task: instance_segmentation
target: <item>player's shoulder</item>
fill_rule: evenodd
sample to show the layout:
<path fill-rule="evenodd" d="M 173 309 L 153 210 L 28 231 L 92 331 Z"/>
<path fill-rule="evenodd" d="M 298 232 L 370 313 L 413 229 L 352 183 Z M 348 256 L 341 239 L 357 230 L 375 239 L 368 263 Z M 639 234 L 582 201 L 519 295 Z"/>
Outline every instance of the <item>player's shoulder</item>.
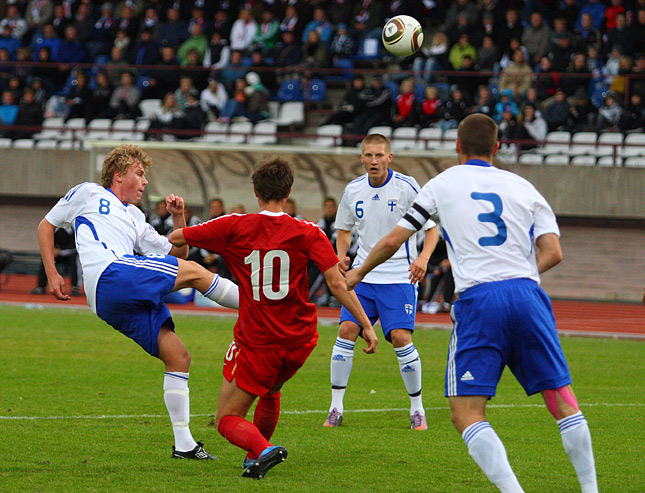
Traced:
<path fill-rule="evenodd" d="M 405 189 L 411 190 L 418 194 L 420 190 L 420 186 L 414 177 L 395 171 L 394 170 L 392 178 L 393 183 Z"/>
<path fill-rule="evenodd" d="M 368 184 L 368 180 L 367 173 L 356 178 L 347 184 L 345 191 L 349 191 L 358 190 L 362 188 L 367 184 Z"/>
<path fill-rule="evenodd" d="M 78 196 L 100 189 L 105 190 L 101 185 L 91 182 L 84 182 L 73 187 L 68 191 L 63 199 L 69 202 L 74 197 L 78 198 Z"/>

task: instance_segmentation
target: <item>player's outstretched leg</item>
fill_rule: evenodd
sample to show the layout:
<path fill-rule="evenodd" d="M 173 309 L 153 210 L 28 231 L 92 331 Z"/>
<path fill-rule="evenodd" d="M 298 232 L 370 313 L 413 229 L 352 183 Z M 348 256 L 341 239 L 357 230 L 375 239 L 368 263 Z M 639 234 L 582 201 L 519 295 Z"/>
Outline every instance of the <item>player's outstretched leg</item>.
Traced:
<path fill-rule="evenodd" d="M 579 408 L 571 386 L 567 386 L 552 390 L 547 390 L 542 392 L 548 409 L 554 417 L 559 428 L 563 445 L 576 472 L 581 488 L 582 493 L 597 493 L 598 489 L 595 465 L 590 432 L 587 422 Z"/>
<path fill-rule="evenodd" d="M 258 429 L 262 435 L 266 440 L 270 440 L 278 423 L 280 411 L 280 404 L 281 392 L 277 392 L 267 394 L 259 398 L 254 412 L 253 423 Z M 243 467 L 246 468 L 258 457 L 251 452 L 249 452 L 243 461 Z"/>
<path fill-rule="evenodd" d="M 343 404 L 344 396 L 349 378 L 352 370 L 355 341 L 343 338 L 338 336 L 332 351 L 330 369 L 332 392 L 332 399 L 328 416 L 323 425 L 327 427 L 336 427 L 341 425 L 343 420 Z"/>
<path fill-rule="evenodd" d="M 271 446 L 266 449 L 260 454 L 258 459 L 250 464 L 243 473 L 242 476 L 254 479 L 263 479 L 265 475 L 271 468 L 285 460 L 288 454 L 287 450 L 283 447 L 279 446 Z"/>
<path fill-rule="evenodd" d="M 404 329 L 396 329 L 391 332 L 395 352 L 398 360 L 400 372 L 406 389 L 409 395 L 411 404 L 410 411 L 410 415 L 411 429 L 422 431 L 428 429 L 425 413 L 422 400 L 422 369 L 419 354 L 411 340 L 411 331 Z"/>
<path fill-rule="evenodd" d="M 174 287 L 174 291 L 187 287 L 191 287 L 198 290 L 206 297 L 225 307 L 239 309 L 239 297 L 238 286 L 229 280 L 221 277 L 217 274 L 214 274 L 195 262 L 178 259 L 178 272 Z"/>

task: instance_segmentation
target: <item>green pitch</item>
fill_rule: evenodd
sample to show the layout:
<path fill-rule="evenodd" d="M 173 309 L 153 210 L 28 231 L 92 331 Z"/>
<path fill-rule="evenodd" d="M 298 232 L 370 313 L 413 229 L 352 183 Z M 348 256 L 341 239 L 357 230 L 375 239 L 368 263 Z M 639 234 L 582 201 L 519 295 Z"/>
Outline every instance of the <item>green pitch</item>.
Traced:
<path fill-rule="evenodd" d="M 190 376 L 192 431 L 220 461 L 207 463 L 171 460 L 172 431 L 162 398 L 163 365 L 86 310 L 0 308 L 0 492 L 110 491 L 115 492 L 170 491 L 368 491 L 483 492 L 496 491 L 473 463 L 462 440 L 450 423 L 447 401 L 443 396 L 443 377 L 449 332 L 418 330 L 413 338 L 423 360 L 425 403 L 430 431 L 418 433 L 409 429 L 408 402 L 392 348 L 382 340 L 377 355 L 368 356 L 357 350 L 347 395 L 344 426 L 334 430 L 322 427 L 329 404 L 329 355 L 337 333 L 334 326 L 320 326 L 320 343 L 302 370 L 283 388 L 282 413 L 273 442 L 289 449 L 288 461 L 270 471 L 262 483 L 241 478 L 243 452 L 222 439 L 211 423 L 221 378 L 221 360 L 232 338 L 233 321 L 204 316 L 176 316 L 177 330 L 193 356 Z M 645 492 L 644 456 L 645 416 L 645 343 L 634 341 L 564 337 L 562 341 L 574 379 L 574 387 L 592 433 L 601 492 Z M 562 447 L 557 427 L 538 396 L 527 398 L 509 373 L 505 373 L 487 416 L 505 444 L 515 472 L 527 492 L 579 492 L 576 476 Z"/>

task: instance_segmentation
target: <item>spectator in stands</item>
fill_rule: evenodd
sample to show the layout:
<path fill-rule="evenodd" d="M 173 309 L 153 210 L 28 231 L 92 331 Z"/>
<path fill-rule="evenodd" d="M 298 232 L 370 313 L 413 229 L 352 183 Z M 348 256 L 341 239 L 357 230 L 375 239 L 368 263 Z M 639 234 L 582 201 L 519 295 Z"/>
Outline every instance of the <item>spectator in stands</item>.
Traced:
<path fill-rule="evenodd" d="M 209 120 L 213 121 L 218 117 L 225 104 L 228 99 L 228 95 L 224 86 L 214 78 L 208 78 L 208 86 L 201 92 L 200 99 L 200 103 L 203 110 L 207 113 Z"/>
<path fill-rule="evenodd" d="M 15 125 L 20 126 L 38 127 L 42 125 L 43 119 L 43 110 L 42 105 L 35 101 L 33 90 L 28 87 L 23 90 L 23 95 L 18 107 L 18 110 Z M 30 138 L 37 131 L 36 128 L 15 131 L 14 138 Z"/>
<path fill-rule="evenodd" d="M 606 95 L 603 103 L 599 109 L 595 127 L 596 133 L 605 130 L 612 131 L 619 131 L 618 125 L 622 118 L 625 110 L 621 107 L 617 101 L 616 94 L 609 90 Z"/>
<path fill-rule="evenodd" d="M 364 102 L 360 96 L 364 88 L 364 80 L 363 76 L 359 74 L 354 76 L 349 86 L 338 104 L 335 111 L 324 121 L 323 125 L 335 124 L 338 125 L 345 125 L 353 121 L 364 110 Z"/>
<path fill-rule="evenodd" d="M 183 130 L 201 130 L 207 121 L 207 113 L 202 108 L 199 99 L 199 91 L 196 89 L 191 89 L 188 95 L 184 110 L 183 111 L 183 116 L 179 118 L 179 127 Z M 194 134 L 188 134 L 184 133 L 179 135 L 180 138 L 191 138 L 195 136 Z M 176 122 L 173 122 L 173 126 L 177 127 Z"/>
<path fill-rule="evenodd" d="M 488 36 L 492 40 L 496 33 L 495 28 L 495 23 L 494 16 L 491 12 L 487 12 L 482 15 L 481 19 L 481 23 L 474 29 L 473 38 L 473 42 L 475 46 L 480 47 L 482 46 L 484 37 Z"/>
<path fill-rule="evenodd" d="M 94 23 L 91 34 L 91 39 L 88 43 L 88 51 L 91 57 L 93 58 L 99 55 L 105 55 L 109 54 L 116 32 L 116 20 L 113 14 L 113 7 L 111 3 L 106 2 L 101 5 L 99 18 Z"/>
<path fill-rule="evenodd" d="M 54 2 L 51 0 L 32 0 L 27 3 L 25 14 L 25 19 L 31 32 L 38 31 L 42 29 L 45 24 L 49 23 L 53 19 L 54 9 Z"/>
<path fill-rule="evenodd" d="M 71 293 L 74 297 L 80 295 L 81 279 L 79 275 L 79 269 L 77 261 L 77 254 L 74 237 L 74 229 L 71 227 L 67 229 L 63 228 L 56 228 L 54 235 L 54 257 L 56 268 L 61 270 L 64 274 L 71 277 L 72 288 Z M 46 294 L 47 278 L 44 265 L 41 260 L 38 276 L 37 287 L 31 291 L 31 294 Z"/>
<path fill-rule="evenodd" d="M 544 106 L 542 101 L 538 98 L 537 91 L 536 87 L 530 87 L 527 91 L 526 96 L 519 103 L 520 111 L 523 111 L 524 106 L 529 103 L 534 105 L 536 109 L 542 112 Z M 555 98 L 551 98 L 552 101 Z"/>
<path fill-rule="evenodd" d="M 257 30 L 257 23 L 253 19 L 249 10 L 245 9 L 241 9 L 237 20 L 233 24 L 231 28 L 230 41 L 231 50 L 236 50 L 244 53 L 251 50 L 253 45 L 253 38 Z"/>
<path fill-rule="evenodd" d="M 66 17 L 64 8 L 61 4 L 57 4 L 54 9 L 54 16 L 51 22 L 56 32 L 58 37 L 62 38 L 64 37 L 65 29 L 70 23 L 70 20 Z"/>
<path fill-rule="evenodd" d="M 442 30 L 446 32 L 450 32 L 458 25 L 458 18 L 460 15 L 464 16 L 469 25 L 474 26 L 478 20 L 478 15 L 477 6 L 469 0 L 458 0 L 451 3 L 449 8 L 447 9 Z"/>
<path fill-rule="evenodd" d="M 493 33 L 495 33 L 500 26 L 502 22 L 503 18 L 503 10 L 500 4 L 495 0 L 482 0 L 478 6 L 478 14 L 480 19 L 483 19 L 487 17 L 493 20 Z"/>
<path fill-rule="evenodd" d="M 199 2 L 195 2 L 192 8 L 191 13 L 191 17 L 188 23 L 188 32 L 192 33 L 193 26 L 197 24 L 201 27 L 202 33 L 209 32 L 210 28 L 210 24 L 206 19 L 204 13 L 203 5 Z"/>
<path fill-rule="evenodd" d="M 618 74 L 614 77 L 609 89 L 617 94 L 617 96 L 622 98 L 624 96 L 627 89 L 627 79 L 632 73 L 632 61 L 630 57 L 626 56 L 621 56 L 619 60 L 619 67 Z"/>
<path fill-rule="evenodd" d="M 158 39 L 161 25 L 158 13 L 154 7 L 148 7 L 145 11 L 144 16 L 140 23 L 139 28 L 139 36 L 146 30 L 151 32 L 153 38 L 156 40 Z"/>
<path fill-rule="evenodd" d="M 182 121 L 184 114 L 177 104 L 174 93 L 170 92 L 164 96 L 161 107 L 156 110 L 150 125 L 151 130 L 171 129 L 180 128 L 182 127 Z M 153 132 L 150 137 L 155 140 L 159 140 L 164 136 L 157 132 Z M 165 235 L 170 231 L 163 233 L 153 224 L 159 233 Z M 167 218 L 169 214 L 164 214 L 163 219 Z M 164 225 L 162 229 L 166 229 L 168 225 Z M 165 209 L 165 200 L 164 202 L 164 211 Z M 158 215 L 159 213 L 159 206 L 158 208 Z"/>
<path fill-rule="evenodd" d="M 121 9 L 120 17 L 117 19 L 116 26 L 117 31 L 124 31 L 129 39 L 134 39 L 137 34 L 139 25 L 135 17 L 135 12 L 130 2 L 125 2 Z M 139 2 L 137 5 L 143 6 L 145 2 Z"/>
<path fill-rule="evenodd" d="M 21 78 L 16 75 L 12 75 L 8 81 L 7 90 L 11 91 L 13 98 L 13 100 L 17 102 L 21 98 L 23 90 Z"/>
<path fill-rule="evenodd" d="M 233 50 L 231 53 L 230 61 L 229 65 L 220 71 L 215 71 L 215 74 L 220 81 L 224 84 L 227 91 L 230 94 L 234 92 L 236 80 L 240 78 L 244 78 L 247 71 L 242 62 L 242 52 L 238 50 Z"/>
<path fill-rule="evenodd" d="M 499 140 L 505 140 L 509 141 L 514 140 L 526 140 L 530 138 L 526 129 L 523 124 L 518 121 L 517 116 L 513 114 L 512 109 L 508 105 L 503 109 L 500 122 L 498 126 L 499 131 L 498 136 Z M 520 146 L 523 148 L 525 144 Z M 527 146 L 531 148 L 531 145 Z"/>
<path fill-rule="evenodd" d="M 580 18 L 580 23 L 576 25 L 576 29 L 574 30 L 575 44 L 574 48 L 579 51 L 586 52 L 586 50 L 589 45 L 593 45 L 600 50 L 602 43 L 602 36 L 598 28 L 594 27 L 593 19 L 590 13 L 581 13 Z"/>
<path fill-rule="evenodd" d="M 20 42 L 24 35 L 28 33 L 29 28 L 26 20 L 21 15 L 17 4 L 11 4 L 7 6 L 6 16 L 0 21 L 0 29 L 4 29 L 5 26 L 9 26 L 11 30 L 11 36 Z"/>
<path fill-rule="evenodd" d="M 274 65 L 278 67 L 293 67 L 301 64 L 302 57 L 302 48 L 293 31 L 282 31 L 282 41 L 277 42 L 274 59 Z"/>
<path fill-rule="evenodd" d="M 134 45 L 130 51 L 130 63 L 137 65 L 156 65 L 161 59 L 158 42 L 153 38 L 153 34 L 151 30 L 143 30 L 140 36 L 139 42 Z"/>
<path fill-rule="evenodd" d="M 128 64 L 124 55 L 124 50 L 116 46 L 112 46 L 110 54 L 110 60 L 104 65 L 104 69 L 112 85 L 115 86 L 120 82 L 122 73 L 128 69 Z"/>
<path fill-rule="evenodd" d="M 90 7 L 85 3 L 80 4 L 74 17 L 74 21 L 73 25 L 77 28 L 77 38 L 83 43 L 87 43 L 91 36 L 93 28 L 93 19 L 90 13 Z"/>
<path fill-rule="evenodd" d="M 149 82 L 155 93 L 156 98 L 160 99 L 168 92 L 173 91 L 178 87 L 181 73 L 178 69 L 179 67 L 179 61 L 175 55 L 175 49 L 171 46 L 163 46 L 161 49 L 161 59 L 156 68 L 150 71 L 150 77 Z"/>
<path fill-rule="evenodd" d="M 156 207 L 156 212 L 151 214 L 148 221 L 151 226 L 162 236 L 167 236 L 172 228 L 169 228 L 165 221 L 171 215 L 167 210 L 165 200 L 158 200 L 155 205 Z"/>
<path fill-rule="evenodd" d="M 248 84 L 247 85 L 246 77 L 240 77 L 235 82 L 233 91 L 229 93 L 231 95 L 222 109 L 218 118 L 218 121 L 227 123 L 234 118 L 240 116 L 244 116 L 246 112 L 245 106 L 247 97 L 245 91 L 244 91 Z"/>
<path fill-rule="evenodd" d="M 550 55 L 545 55 L 540 60 L 540 64 L 536 68 L 535 87 L 537 91 L 537 96 L 539 100 L 544 100 L 550 97 L 554 96 L 559 80 L 559 74 L 554 70 Z"/>
<path fill-rule="evenodd" d="M 576 53 L 571 62 L 566 74 L 560 81 L 559 85 L 568 97 L 573 95 L 578 87 L 588 88 L 591 78 L 591 74 L 587 66 L 586 59 L 586 55 L 583 53 Z"/>
<path fill-rule="evenodd" d="M 469 35 L 466 33 L 462 33 L 459 37 L 458 42 L 451 47 L 448 58 L 452 66 L 453 70 L 458 70 L 462 67 L 463 58 L 466 56 L 470 56 L 472 60 L 477 60 L 477 49 L 469 42 Z"/>
<path fill-rule="evenodd" d="M 637 94 L 641 95 L 641 98 L 645 100 L 645 54 L 639 54 L 636 58 L 634 66 L 632 70 L 632 76 L 629 80 L 629 94 Z"/>
<path fill-rule="evenodd" d="M 301 38 L 304 45 L 309 41 L 309 33 L 312 31 L 317 31 L 319 40 L 327 50 L 332 40 L 333 28 L 331 23 L 327 18 L 324 8 L 320 7 L 315 7 L 313 13 L 313 18 L 304 28 Z"/>
<path fill-rule="evenodd" d="M 288 214 L 290 216 L 300 220 L 304 220 L 304 217 L 299 214 L 297 209 L 297 205 L 294 199 L 290 197 L 291 198 L 287 198 L 284 209 L 284 213 Z"/>
<path fill-rule="evenodd" d="M 433 35 L 431 44 L 428 49 L 423 44 L 419 53 L 413 62 L 413 69 L 416 75 L 422 71 L 422 76 L 426 83 L 430 83 L 434 81 L 432 73 L 436 71 L 444 71 L 452 69 L 449 59 L 450 46 L 447 35 L 442 31 L 438 31 Z"/>
<path fill-rule="evenodd" d="M 188 53 L 193 49 L 197 51 L 199 58 L 199 64 L 201 65 L 206 51 L 209 47 L 209 43 L 207 39 L 203 34 L 202 27 L 199 23 L 194 23 L 191 30 L 191 37 L 183 43 L 177 51 L 177 55 L 182 65 L 186 65 L 188 60 Z"/>
<path fill-rule="evenodd" d="M 353 38 L 349 33 L 347 24 L 339 23 L 337 26 L 336 31 L 332 39 L 330 47 L 330 53 L 333 58 L 348 58 L 354 55 L 356 50 L 355 42 Z"/>
<path fill-rule="evenodd" d="M 476 113 L 482 113 L 490 117 L 493 117 L 494 110 L 497 103 L 496 98 L 492 95 L 488 85 L 481 84 L 478 88 L 478 92 L 474 99 L 474 105 L 468 109 L 469 114 Z"/>
<path fill-rule="evenodd" d="M 418 112 L 420 126 L 423 128 L 434 126 L 439 120 L 442 114 L 441 107 L 442 101 L 438 96 L 438 92 L 436 86 L 427 86 L 425 89 L 424 98 L 421 102 Z"/>
<path fill-rule="evenodd" d="M 599 30 L 603 28 L 604 20 L 605 6 L 598 0 L 588 0 L 581 7 L 578 19 L 576 25 L 579 28 L 583 23 L 582 18 L 588 15 L 591 19 L 593 28 Z"/>
<path fill-rule="evenodd" d="M 600 74 L 604 65 L 599 53 L 597 49 L 592 45 L 587 48 L 587 66 L 589 70 L 594 76 L 594 77 Z"/>
<path fill-rule="evenodd" d="M 625 15 L 625 8 L 622 0 L 610 0 L 610 4 L 605 10 L 604 16 L 605 22 L 604 31 L 607 32 L 612 29 L 616 26 L 616 16 L 621 13 Z"/>
<path fill-rule="evenodd" d="M 266 60 L 262 50 L 259 48 L 255 48 L 251 54 L 251 63 L 248 67 L 249 71 L 256 71 L 260 76 L 262 83 L 271 95 L 277 90 L 276 74 L 274 70 L 267 70 L 267 67 L 274 65 Z"/>
<path fill-rule="evenodd" d="M 520 40 L 523 32 L 523 27 L 520 21 L 516 10 L 511 8 L 506 11 L 505 17 L 505 21 L 500 27 L 499 32 L 495 41 L 501 52 L 504 52 L 508 50 L 510 46 L 511 39 L 515 39 Z"/>
<path fill-rule="evenodd" d="M 630 95 L 629 103 L 625 106 L 625 111 L 621 118 L 618 125 L 620 130 L 624 132 L 645 128 L 645 108 L 641 94 L 635 93 Z"/>
<path fill-rule="evenodd" d="M 492 117 L 495 121 L 497 123 L 501 122 L 503 113 L 506 110 L 510 110 L 512 115 L 516 117 L 518 113 L 518 109 L 517 105 L 513 99 L 513 92 L 509 89 L 505 89 L 499 92 L 499 100 L 495 106 Z"/>
<path fill-rule="evenodd" d="M 415 96 L 415 83 L 413 78 L 407 78 L 401 81 L 398 94 L 395 100 L 393 110 L 392 121 L 393 127 L 410 127 L 416 125 L 418 120 L 417 109 L 417 102 Z"/>
<path fill-rule="evenodd" d="M 556 15 L 561 17 L 565 19 L 567 30 L 573 32 L 576 26 L 575 25 L 579 16 L 580 11 L 577 0 L 564 0 L 558 5 L 558 9 Z"/>
<path fill-rule="evenodd" d="M 173 8 L 167 9 L 167 20 L 161 26 L 159 32 L 159 41 L 162 45 L 177 48 L 185 41 L 189 38 L 189 33 L 187 27 L 187 23 L 180 18 L 180 13 L 179 9 Z"/>
<path fill-rule="evenodd" d="M 636 15 L 632 21 L 630 26 L 631 34 L 631 38 L 633 42 L 634 46 L 634 53 L 638 54 L 645 53 L 645 8 L 639 8 Z"/>
<path fill-rule="evenodd" d="M 89 81 L 87 76 L 84 71 L 80 69 L 76 71 L 75 78 L 75 83 L 66 98 L 66 103 L 68 110 L 66 117 L 66 120 L 73 118 L 84 118 L 88 121 L 91 115 L 91 106 L 95 103 L 93 99 L 92 92 L 89 87 Z"/>
<path fill-rule="evenodd" d="M 459 89 L 453 89 L 451 97 L 441 107 L 441 118 L 438 122 L 438 126 L 444 134 L 449 129 L 456 128 L 461 120 L 467 116 L 468 112 L 468 105 L 461 90 Z"/>
<path fill-rule="evenodd" d="M 188 76 L 184 75 L 180 77 L 179 86 L 174 93 L 176 101 L 181 111 L 183 111 L 185 107 L 189 92 L 194 88 L 193 79 Z"/>
<path fill-rule="evenodd" d="M 194 47 L 188 51 L 187 59 L 181 63 L 183 73 L 190 75 L 193 80 L 193 84 L 199 91 L 206 87 L 208 78 L 208 71 L 204 69 L 203 64 L 198 52 Z"/>
<path fill-rule="evenodd" d="M 620 46 L 623 54 L 630 56 L 634 53 L 634 41 L 632 37 L 632 32 L 627 24 L 624 13 L 618 13 L 615 18 L 615 27 L 609 30 L 606 34 L 602 45 L 611 47 L 616 46 Z"/>
<path fill-rule="evenodd" d="M 95 87 L 92 92 L 92 99 L 93 103 L 90 107 L 90 113 L 88 120 L 96 118 L 105 118 L 112 114 L 112 111 L 109 105 L 110 100 L 114 89 L 110 82 L 106 72 L 102 70 L 97 73 L 95 80 Z"/>
<path fill-rule="evenodd" d="M 124 55 L 128 53 L 131 45 L 131 39 L 128 35 L 126 31 L 121 29 L 116 31 L 115 39 L 114 40 L 113 46 L 119 48 L 123 51 Z"/>
<path fill-rule="evenodd" d="M 231 50 L 227 39 L 222 38 L 221 31 L 213 31 L 208 47 L 204 55 L 203 64 L 204 67 L 216 69 L 227 66 L 229 63 Z"/>
<path fill-rule="evenodd" d="M 48 95 L 58 91 L 64 80 L 62 75 L 56 65 L 52 64 L 53 61 L 50 55 L 50 49 L 47 47 L 43 47 L 38 50 L 38 61 L 46 65 L 35 68 L 35 72 L 41 81 L 42 87 Z"/>
<path fill-rule="evenodd" d="M 384 124 L 389 125 L 392 102 L 392 97 L 390 91 L 384 84 L 383 75 L 376 73 L 372 78 L 370 85 L 360 93 L 360 98 L 364 106 L 364 111 L 355 117 L 352 123 L 350 133 L 357 135 L 365 135 L 370 128 L 374 126 Z"/>
<path fill-rule="evenodd" d="M 138 108 L 138 104 L 141 98 L 141 93 L 135 84 L 134 74 L 129 71 L 124 71 L 121 76 L 120 85 L 115 88 L 110 99 L 109 105 L 113 112 L 114 117 L 128 119 L 135 118 L 141 114 Z"/>
<path fill-rule="evenodd" d="M 570 108 L 570 115 L 567 130 L 574 132 L 591 131 L 595 130 L 594 126 L 597 119 L 597 112 L 596 108 L 590 100 L 586 91 L 582 88 L 578 88 L 574 96 L 574 103 Z"/>
<path fill-rule="evenodd" d="M 65 37 L 61 44 L 56 57 L 53 61 L 63 64 L 76 64 L 85 62 L 87 55 L 84 44 L 77 39 L 77 28 L 73 25 L 68 25 L 65 29 Z M 68 71 L 69 67 L 61 67 L 62 72 Z"/>
<path fill-rule="evenodd" d="M 330 66 L 329 54 L 325 45 L 320 38 L 317 30 L 310 30 L 308 34 L 307 39 L 303 47 L 302 61 L 301 64 L 306 68 L 326 68 Z"/>
<path fill-rule="evenodd" d="M 42 29 L 42 31 L 35 34 L 32 39 L 31 46 L 33 54 L 33 60 L 38 62 L 38 50 L 42 47 L 48 47 L 51 53 L 57 53 L 61 43 L 61 39 L 57 37 L 55 30 L 51 24 L 46 24 Z"/>
<path fill-rule="evenodd" d="M 568 122 L 570 111 L 570 106 L 566 99 L 566 93 L 560 88 L 558 88 L 555 94 L 554 101 L 545 108 L 543 113 L 544 117 L 547 122 L 549 132 L 564 129 Z"/>
<path fill-rule="evenodd" d="M 0 125 L 14 125 L 17 117 L 18 111 L 18 107 L 15 103 L 12 92 L 8 90 L 4 90 L 2 93 L 2 103 L 0 106 Z M 6 131 L 0 131 L 0 135 L 6 135 Z"/>
<path fill-rule="evenodd" d="M 280 27 L 278 22 L 274 17 L 274 13 L 270 8 L 266 8 L 262 13 L 262 19 L 253 38 L 253 42 L 254 48 L 258 49 L 259 48 L 265 56 L 271 56 L 274 50 L 280 34 Z"/>
<path fill-rule="evenodd" d="M 545 140 L 548 130 L 548 126 L 546 121 L 542 116 L 540 112 L 533 103 L 528 103 L 524 106 L 523 117 L 521 122 L 528 134 L 529 138 L 541 143 Z M 521 149 L 529 149 L 535 147 L 535 145 L 531 145 L 523 144 Z"/>
<path fill-rule="evenodd" d="M 460 13 L 457 17 L 457 24 L 452 30 L 448 31 L 449 39 L 452 44 L 456 43 L 462 33 L 467 33 L 473 45 L 478 45 L 479 41 L 478 37 L 479 33 L 475 26 L 471 25 L 468 20 L 468 16 L 464 13 Z"/>
<path fill-rule="evenodd" d="M 245 104 L 246 108 L 246 112 L 245 116 L 253 123 L 269 118 L 270 114 L 268 106 L 269 96 L 269 92 L 263 84 L 259 75 L 254 72 L 248 72 L 246 75 L 247 87 L 244 88 L 246 99 Z"/>
<path fill-rule="evenodd" d="M 478 57 L 477 64 L 480 70 L 486 72 L 496 71 L 496 64 L 499 62 L 501 55 L 497 47 L 495 46 L 493 38 L 490 36 L 484 36 L 482 40 L 482 44 L 478 50 Z"/>
<path fill-rule="evenodd" d="M 40 77 L 33 77 L 31 81 L 30 87 L 34 93 L 34 98 L 37 103 L 42 107 L 44 107 L 47 95 L 46 91 L 43 87 L 42 80 Z"/>
<path fill-rule="evenodd" d="M 213 21 L 211 25 L 211 33 L 218 32 L 221 36 L 221 38 L 228 41 L 230 37 L 231 27 L 231 22 L 227 10 L 220 8 L 215 12 Z"/>
<path fill-rule="evenodd" d="M 479 70 L 479 66 L 475 64 L 473 59 L 468 55 L 463 57 L 461 69 L 460 67 L 455 76 L 451 76 L 448 80 L 452 87 L 458 87 L 462 92 L 466 101 L 470 103 L 474 97 L 478 87 L 482 84 L 487 82 L 488 77 L 484 77 L 478 76 Z"/>
<path fill-rule="evenodd" d="M 618 75 L 620 66 L 621 50 L 619 46 L 614 46 L 606 60 L 604 65 L 601 71 L 604 76 L 604 83 L 609 87 L 613 81 L 615 76 Z"/>
<path fill-rule="evenodd" d="M 522 46 L 520 40 L 516 38 L 512 38 L 508 48 L 502 55 L 499 62 L 499 69 L 502 70 L 508 66 L 513 63 L 513 55 L 516 50 L 520 50 L 524 53 L 524 57 L 527 61 L 529 58 L 528 52 L 524 46 Z"/>
<path fill-rule="evenodd" d="M 499 90 L 509 89 L 515 98 L 523 97 L 532 82 L 533 76 L 533 71 L 524 57 L 522 50 L 518 49 L 513 53 L 513 63 L 504 68 L 500 74 L 499 85 Z"/>
<path fill-rule="evenodd" d="M 294 34 L 294 39 L 300 40 L 304 29 L 303 23 L 301 19 L 295 6 L 293 5 L 288 5 L 285 10 L 285 14 L 283 19 L 281 21 L 279 27 L 282 34 L 286 32 L 290 32 Z"/>
<path fill-rule="evenodd" d="M 2 36 L 0 36 L 0 49 L 6 50 L 12 60 L 16 58 L 17 51 L 20 46 L 19 40 L 15 38 L 12 34 L 12 29 L 9 24 L 5 24 L 2 28 Z"/>
<path fill-rule="evenodd" d="M 522 44 L 525 46 L 529 53 L 531 65 L 537 64 L 542 56 L 548 53 L 551 43 L 552 30 L 544 21 L 540 12 L 534 11 L 530 17 L 530 25 L 524 29 L 521 39 Z"/>

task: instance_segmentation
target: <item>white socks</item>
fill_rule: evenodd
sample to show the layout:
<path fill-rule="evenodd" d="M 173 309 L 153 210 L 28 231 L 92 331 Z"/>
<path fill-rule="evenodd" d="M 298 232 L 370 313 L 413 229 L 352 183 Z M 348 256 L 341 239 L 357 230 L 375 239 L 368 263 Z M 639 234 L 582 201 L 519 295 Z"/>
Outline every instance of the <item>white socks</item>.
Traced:
<path fill-rule="evenodd" d="M 238 286 L 230 280 L 223 278 L 216 274 L 210 286 L 203 294 L 206 297 L 225 307 L 239 309 L 239 293 Z"/>
<path fill-rule="evenodd" d="M 194 449 L 197 445 L 189 430 L 190 412 L 188 383 L 189 373 L 175 371 L 175 372 L 164 372 L 164 400 L 172 423 L 175 440 L 175 450 L 185 452 Z"/>
<path fill-rule="evenodd" d="M 480 421 L 469 426 L 463 431 L 462 436 L 468 448 L 469 453 L 491 482 L 497 486 L 504 493 L 521 493 L 523 491 L 508 461 L 507 455 L 503 444 L 493 429 L 487 421 Z"/>
<path fill-rule="evenodd" d="M 330 411 L 336 408 L 338 412 L 343 413 L 343 401 L 346 388 L 352 370 L 355 342 L 337 337 L 335 344 L 332 351 L 330 368 L 332 391 L 332 401 L 330 407 Z"/>
<path fill-rule="evenodd" d="M 423 407 L 421 394 L 422 388 L 422 372 L 419 354 L 412 342 L 404 347 L 395 348 L 395 352 L 399 363 L 400 372 L 405 386 L 411 401 L 411 406 L 410 415 L 412 415 L 417 411 L 422 415 L 426 415 Z"/>
<path fill-rule="evenodd" d="M 577 413 L 557 421 L 563 444 L 565 450 L 568 455 L 575 470 L 580 484 L 582 493 L 595 493 L 598 491 L 595 465 L 590 434 L 588 425 L 580 410 Z"/>

